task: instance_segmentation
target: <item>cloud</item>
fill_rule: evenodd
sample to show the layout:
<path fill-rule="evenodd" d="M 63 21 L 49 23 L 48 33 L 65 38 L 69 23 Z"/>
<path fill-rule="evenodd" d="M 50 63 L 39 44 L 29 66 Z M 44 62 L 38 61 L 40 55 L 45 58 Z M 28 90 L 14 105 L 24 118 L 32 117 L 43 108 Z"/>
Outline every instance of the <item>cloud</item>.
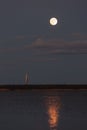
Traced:
<path fill-rule="evenodd" d="M 87 34 L 76 32 L 75 32 L 71 34 L 72 38 L 82 40 L 87 40 Z"/>
<path fill-rule="evenodd" d="M 82 54 L 87 53 L 87 40 L 75 40 L 71 41 L 58 39 L 52 39 L 48 40 L 40 39 L 41 38 L 38 39 L 31 44 L 30 47 L 30 48 L 38 51 L 39 53 L 44 54 L 49 54 L 47 53 L 51 54 L 49 53 L 53 54 L 57 54 L 64 53 L 64 54 L 69 53 L 73 54 L 80 53 L 84 53 Z"/>
<path fill-rule="evenodd" d="M 13 38 L 17 40 L 21 40 L 25 39 L 26 41 L 26 39 L 35 38 L 38 36 L 36 35 L 31 35 L 28 34 L 24 35 L 17 35 Z"/>
<path fill-rule="evenodd" d="M 87 54 L 87 41 L 86 36 L 85 34 L 85 39 L 83 38 L 84 39 L 77 38 L 80 37 L 78 36 L 82 34 L 73 34 L 72 38 L 73 37 L 78 37 L 76 38 L 70 39 L 69 39 L 70 37 L 65 39 L 53 38 L 49 38 L 47 39 L 43 38 L 39 38 L 35 37 L 31 39 L 33 40 L 28 39 L 26 43 L 26 40 L 28 36 L 19 36 L 15 38 L 15 41 L 13 38 L 13 42 L 11 39 L 11 42 L 5 42 L 5 44 L 2 44 L 4 45 L 0 47 L 0 53 L 3 58 L 4 56 L 4 60 L 0 62 L 3 64 L 9 66 L 8 64 L 12 65 L 13 66 L 24 63 L 37 62 L 47 62 L 54 61 L 54 62 L 58 60 L 58 55 L 61 54 Z M 6 60 L 6 56 L 7 58 L 9 60 Z M 23 41 L 21 40 L 24 39 Z"/>
<path fill-rule="evenodd" d="M 3 47 L 1 48 L 0 49 L 0 53 L 4 53 L 2 54 L 6 53 L 4 54 L 8 53 L 11 53 L 12 54 L 20 51 L 24 49 L 21 47 Z"/>
<path fill-rule="evenodd" d="M 4 46 L 3 48 L 3 45 L 0 49 L 0 53 L 10 53 L 21 52 L 28 51 L 36 55 L 43 54 L 43 55 L 48 54 L 58 54 L 62 53 L 65 54 L 69 53 L 73 54 L 80 53 L 87 53 L 87 39 L 79 39 L 80 38 L 71 40 L 61 39 L 59 39 L 55 38 L 57 39 L 49 38 L 51 39 L 40 38 L 36 38 L 33 40 L 34 41 L 30 43 L 30 41 L 24 42 L 26 41 L 23 41 L 22 45 L 20 41 L 19 43 L 19 40 L 17 41 L 17 39 L 25 38 L 24 37 L 26 36 L 18 36 L 16 40 L 16 41 L 13 41 L 13 43 L 9 43 L 8 41 L 8 46 Z M 75 34 L 75 33 L 72 35 L 82 35 L 80 34 Z M 84 37 L 86 38 L 86 36 Z"/>

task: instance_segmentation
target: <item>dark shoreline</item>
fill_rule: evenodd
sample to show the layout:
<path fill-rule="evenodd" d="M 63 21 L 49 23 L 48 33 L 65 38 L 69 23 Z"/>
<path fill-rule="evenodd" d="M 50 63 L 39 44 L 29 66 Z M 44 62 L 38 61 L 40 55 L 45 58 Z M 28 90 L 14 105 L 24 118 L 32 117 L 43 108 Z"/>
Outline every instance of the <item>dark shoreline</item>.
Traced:
<path fill-rule="evenodd" d="M 56 85 L 52 85 L 48 84 L 44 85 L 43 84 L 39 85 L 27 85 L 23 84 L 25 85 L 0 85 L 0 90 L 27 90 L 40 89 L 40 90 L 47 89 L 52 89 L 65 90 L 87 90 L 87 85 L 58 85 L 60 84 Z"/>

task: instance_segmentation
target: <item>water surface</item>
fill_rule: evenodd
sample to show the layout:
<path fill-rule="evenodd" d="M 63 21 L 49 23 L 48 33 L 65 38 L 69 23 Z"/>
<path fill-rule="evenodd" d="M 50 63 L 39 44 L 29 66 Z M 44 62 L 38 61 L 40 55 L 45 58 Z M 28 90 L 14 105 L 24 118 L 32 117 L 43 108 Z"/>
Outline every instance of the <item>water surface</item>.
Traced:
<path fill-rule="evenodd" d="M 82 129 L 86 130 L 87 128 L 87 91 L 71 91 L 47 90 L 29 90 L 25 91 L 14 91 L 4 92 L 0 92 L 0 129 L 3 130 L 47 130 L 82 130 Z"/>

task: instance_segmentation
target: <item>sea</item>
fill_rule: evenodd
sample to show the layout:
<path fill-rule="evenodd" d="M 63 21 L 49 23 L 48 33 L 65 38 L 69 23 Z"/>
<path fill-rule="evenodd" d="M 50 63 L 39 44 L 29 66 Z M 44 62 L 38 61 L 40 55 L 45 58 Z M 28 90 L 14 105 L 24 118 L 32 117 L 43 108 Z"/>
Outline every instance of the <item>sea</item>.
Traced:
<path fill-rule="evenodd" d="M 47 89 L 42 89 L 44 90 L 38 89 L 33 89 L 31 90 L 26 90 L 6 91 L 1 91 L 0 94 L 0 130 L 87 130 L 87 90 L 67 90 Z"/>

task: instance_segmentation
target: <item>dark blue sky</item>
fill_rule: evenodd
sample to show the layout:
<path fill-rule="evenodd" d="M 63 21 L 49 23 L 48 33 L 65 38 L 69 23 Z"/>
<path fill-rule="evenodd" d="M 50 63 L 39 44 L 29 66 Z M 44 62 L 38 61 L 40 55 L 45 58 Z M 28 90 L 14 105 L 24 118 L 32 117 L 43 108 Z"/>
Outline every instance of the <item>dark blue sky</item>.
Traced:
<path fill-rule="evenodd" d="M 7 84 L 11 83 L 16 84 L 16 83 L 20 84 L 24 83 L 25 72 L 28 72 L 30 77 L 30 84 L 42 84 L 51 83 L 55 84 L 62 83 L 71 83 L 86 84 L 87 82 L 87 26 L 87 0 L 52 0 L 54 1 L 46 0 L 14 0 L 16 1 L 8 0 L 1 0 L 0 3 L 0 84 Z M 50 17 L 57 17 L 59 22 L 56 26 L 50 26 L 49 21 Z"/>

